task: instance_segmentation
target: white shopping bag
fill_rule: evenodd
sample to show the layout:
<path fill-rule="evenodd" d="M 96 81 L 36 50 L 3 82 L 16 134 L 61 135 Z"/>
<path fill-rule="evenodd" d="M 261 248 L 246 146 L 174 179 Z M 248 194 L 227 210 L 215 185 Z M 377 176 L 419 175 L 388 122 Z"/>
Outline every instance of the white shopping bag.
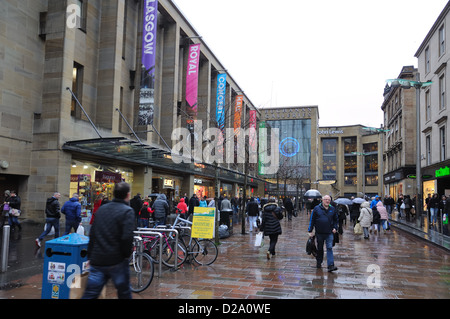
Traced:
<path fill-rule="evenodd" d="M 81 225 L 79 225 L 77 229 L 76 233 L 81 235 L 85 235 L 85 231 L 83 226 Z"/>
<path fill-rule="evenodd" d="M 255 247 L 261 247 L 263 243 L 263 232 L 259 232 L 256 234 L 255 243 Z"/>

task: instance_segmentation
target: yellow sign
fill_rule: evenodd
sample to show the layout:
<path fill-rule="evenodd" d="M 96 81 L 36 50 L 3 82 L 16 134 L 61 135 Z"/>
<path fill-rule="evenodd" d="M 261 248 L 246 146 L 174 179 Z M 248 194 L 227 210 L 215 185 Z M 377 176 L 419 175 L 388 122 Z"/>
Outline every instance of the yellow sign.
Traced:
<path fill-rule="evenodd" d="M 215 207 L 195 207 L 194 212 L 192 228 L 192 238 L 201 238 L 210 239 L 214 238 L 215 230 Z"/>

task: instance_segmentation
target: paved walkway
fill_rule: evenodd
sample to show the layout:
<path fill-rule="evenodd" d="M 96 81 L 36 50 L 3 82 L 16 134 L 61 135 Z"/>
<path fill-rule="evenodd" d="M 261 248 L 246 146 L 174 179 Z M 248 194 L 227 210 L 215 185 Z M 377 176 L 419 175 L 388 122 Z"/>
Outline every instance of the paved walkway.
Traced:
<path fill-rule="evenodd" d="M 273 299 L 315 299 L 319 298 L 338 299 L 354 298 L 359 299 L 395 299 L 400 298 L 437 299 L 450 298 L 450 252 L 395 228 L 386 234 L 371 235 L 367 241 L 359 235 L 354 235 L 350 226 L 346 226 L 340 243 L 334 247 L 335 263 L 339 269 L 333 273 L 328 273 L 325 268 L 315 269 L 315 259 L 305 253 L 305 245 L 308 237 L 307 230 L 308 218 L 302 215 L 290 221 L 286 219 L 281 220 L 283 232 L 279 239 L 276 256 L 267 261 L 266 252 L 269 238 L 265 238 L 266 246 L 260 249 L 253 246 L 256 233 L 242 235 L 240 225 L 235 226 L 234 236 L 221 240 L 219 257 L 212 266 L 183 265 L 180 270 L 173 272 L 164 267 L 161 278 L 155 277 L 151 285 L 146 291 L 132 295 L 136 299 L 223 299 L 227 298 L 242 299 L 268 298 Z M 21 298 L 40 299 L 41 292 L 42 274 L 37 274 L 19 281 L 15 289 L 13 284 L 7 289 L 0 290 L 0 298 L 14 299 Z M 107 290 L 107 298 L 116 298 L 115 289 L 109 284 Z"/>

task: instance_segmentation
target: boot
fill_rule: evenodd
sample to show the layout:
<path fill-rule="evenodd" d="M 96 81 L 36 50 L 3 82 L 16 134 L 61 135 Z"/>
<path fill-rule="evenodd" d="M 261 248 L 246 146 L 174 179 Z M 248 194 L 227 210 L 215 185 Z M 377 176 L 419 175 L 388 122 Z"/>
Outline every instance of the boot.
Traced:
<path fill-rule="evenodd" d="M 334 271 L 338 269 L 335 265 L 334 267 L 334 264 L 330 265 L 328 267 L 328 272 L 330 272 Z"/>

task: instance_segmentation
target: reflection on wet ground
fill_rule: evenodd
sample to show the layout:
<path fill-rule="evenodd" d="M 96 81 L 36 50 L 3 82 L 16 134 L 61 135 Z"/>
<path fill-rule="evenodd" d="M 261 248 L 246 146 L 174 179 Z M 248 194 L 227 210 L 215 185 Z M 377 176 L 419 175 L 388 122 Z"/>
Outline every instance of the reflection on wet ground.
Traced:
<path fill-rule="evenodd" d="M 234 233 L 231 237 L 221 240 L 219 257 L 212 266 L 198 266 L 187 264 L 174 273 L 164 266 L 161 278 L 155 277 L 150 287 L 140 294 L 133 294 L 134 299 L 214 299 L 229 298 L 244 299 L 265 298 L 288 299 L 292 298 L 305 299 L 327 298 L 334 299 L 354 298 L 359 299 L 401 299 L 408 298 L 435 299 L 450 298 L 450 252 L 393 227 L 387 234 L 371 234 L 369 239 L 365 240 L 361 235 L 354 235 L 350 225 L 346 225 L 339 244 L 334 247 L 335 263 L 339 269 L 333 273 L 328 273 L 325 268 L 315 269 L 315 258 L 306 254 L 305 249 L 307 238 L 308 217 L 302 214 L 291 221 L 285 219 L 281 221 L 283 232 L 278 241 L 275 257 L 267 261 L 266 254 L 269 239 L 265 237 L 265 245 L 262 249 L 254 247 L 255 233 L 241 234 L 241 225 L 235 225 Z M 30 265 L 29 269 L 8 275 L 10 279 L 17 275 L 16 288 L 6 287 L 0 291 L 0 298 L 30 298 L 39 299 L 41 291 L 43 258 L 40 250 L 36 251 L 34 241 L 36 235 L 24 235 L 16 240 L 15 259 L 18 264 L 23 257 L 23 265 Z M 117 298 L 114 289 L 109 283 L 107 293 L 107 298 Z M 11 265 L 11 271 L 16 266 Z"/>

